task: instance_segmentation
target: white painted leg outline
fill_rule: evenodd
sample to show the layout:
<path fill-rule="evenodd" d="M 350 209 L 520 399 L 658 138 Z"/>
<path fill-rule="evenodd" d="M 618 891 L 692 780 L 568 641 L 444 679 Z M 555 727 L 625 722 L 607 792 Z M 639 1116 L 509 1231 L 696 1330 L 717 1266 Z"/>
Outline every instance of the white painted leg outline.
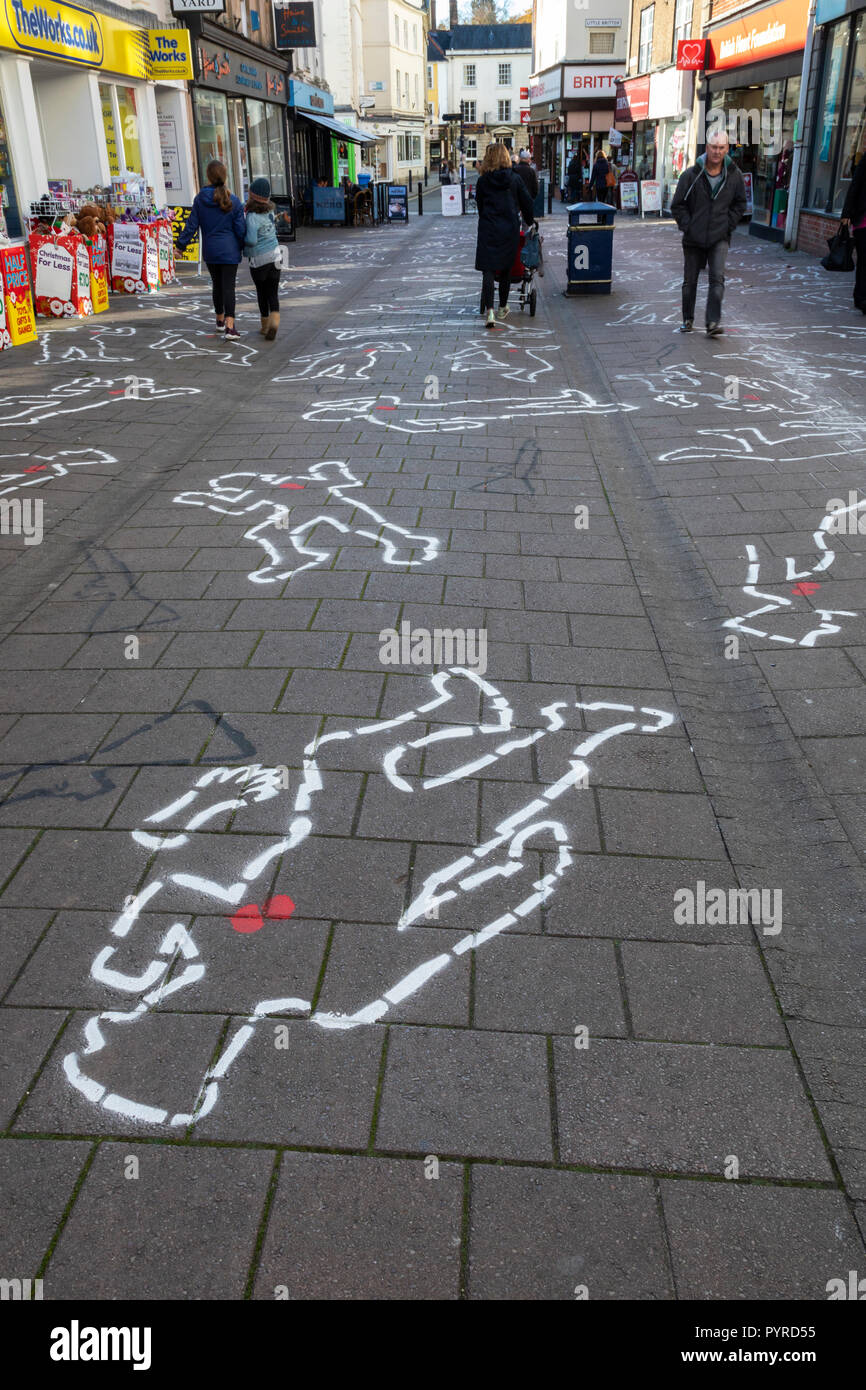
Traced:
<path fill-rule="evenodd" d="M 318 750 L 334 742 L 394 733 L 414 721 L 429 722 L 429 717 L 452 702 L 469 681 L 486 704 L 480 721 L 446 726 L 404 744 L 395 743 L 383 754 L 383 772 L 397 792 L 410 795 L 475 776 L 480 769 L 565 727 L 565 712 L 570 709 L 630 716 L 604 729 L 584 735 L 573 750 L 563 776 L 497 825 L 485 842 L 428 875 L 396 926 L 407 931 L 433 908 L 464 894 L 481 893 L 494 880 L 528 880 L 532 870 L 523 857 L 528 841 L 542 832 L 554 841 L 556 859 L 551 871 L 518 887 L 519 899 L 511 908 L 461 937 L 449 951 L 435 953 L 359 1010 L 347 1015 L 313 1009 L 310 1001 L 284 995 L 259 1001 L 233 1032 L 217 1061 L 205 1072 L 189 1112 L 173 1112 L 147 1098 L 114 1094 L 82 1069 L 82 1060 L 106 1049 L 116 1029 L 136 1023 L 171 994 L 202 979 L 205 968 L 191 935 L 181 923 L 173 924 L 160 941 L 155 958 L 137 975 L 115 968 L 116 945 L 102 947 L 91 967 L 91 976 L 135 1000 L 129 1011 L 107 1010 L 86 1024 L 84 1051 L 68 1053 L 62 1064 L 70 1084 L 92 1103 L 137 1122 L 184 1128 L 205 1116 L 217 1102 L 220 1084 L 264 1017 L 303 1016 L 323 1028 L 347 1030 L 379 1020 L 455 960 L 518 923 L 551 897 L 575 856 L 566 825 L 551 813 L 565 794 L 584 784 L 591 755 L 606 742 L 628 732 L 656 733 L 672 725 L 675 716 L 659 709 L 601 702 L 557 702 L 540 710 L 545 726 L 534 730 L 515 730 L 512 707 L 495 686 L 467 668 L 449 668 L 430 677 L 433 698 L 401 715 L 323 734 L 304 749 L 303 769 L 284 838 L 255 855 L 235 882 L 219 883 L 185 871 L 170 872 L 161 858 L 158 873 L 126 906 L 111 928 L 114 938 L 126 939 L 169 882 L 212 898 L 217 905 L 236 906 L 277 859 L 300 845 L 312 832 L 313 799 L 325 789 Z M 150 824 L 166 823 L 192 807 L 193 813 L 181 832 L 154 839 L 149 832 L 132 832 L 163 857 L 193 843 L 196 832 L 219 811 L 277 797 L 282 790 L 277 769 L 254 766 L 212 768 L 195 780 L 190 791 L 148 818 Z M 406 753 L 435 745 L 451 745 L 460 761 L 447 772 L 409 782 L 398 768 Z M 201 808 L 202 793 L 212 788 L 218 797 L 227 783 L 238 795 Z M 182 962 L 182 972 L 170 979 L 169 969 Z"/>

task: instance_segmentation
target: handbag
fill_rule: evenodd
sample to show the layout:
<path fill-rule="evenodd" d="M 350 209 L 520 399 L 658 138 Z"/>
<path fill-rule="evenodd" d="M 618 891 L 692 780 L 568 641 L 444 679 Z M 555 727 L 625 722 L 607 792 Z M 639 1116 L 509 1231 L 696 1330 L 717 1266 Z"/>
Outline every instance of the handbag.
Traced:
<path fill-rule="evenodd" d="M 541 257 L 540 236 L 535 230 L 530 230 L 526 234 L 521 252 L 521 261 L 526 269 L 538 269 Z"/>
<path fill-rule="evenodd" d="M 617 177 L 615 172 L 610 168 L 605 178 L 605 184 L 607 188 L 615 188 L 617 185 Z"/>
<path fill-rule="evenodd" d="M 854 270 L 853 243 L 848 227 L 843 224 L 832 238 L 828 240 L 828 254 L 820 261 L 821 265 L 825 270 L 833 272 L 850 272 Z"/>

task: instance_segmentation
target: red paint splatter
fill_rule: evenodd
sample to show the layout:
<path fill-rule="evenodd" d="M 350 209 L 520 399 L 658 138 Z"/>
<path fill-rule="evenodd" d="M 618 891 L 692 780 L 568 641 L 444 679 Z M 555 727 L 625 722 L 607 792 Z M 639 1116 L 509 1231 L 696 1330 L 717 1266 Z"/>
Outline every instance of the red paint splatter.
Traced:
<path fill-rule="evenodd" d="M 751 394 L 744 397 L 747 400 L 758 400 L 760 399 L 759 395 Z"/>
<path fill-rule="evenodd" d="M 46 465 L 33 465 L 27 467 L 22 471 L 25 473 L 34 473 L 40 471 L 46 471 Z"/>
<path fill-rule="evenodd" d="M 821 587 L 820 583 L 809 581 L 801 581 L 792 588 L 791 592 L 796 595 L 808 595 L 816 591 Z"/>
<path fill-rule="evenodd" d="M 304 488 L 305 485 L 292 482 L 286 482 L 277 486 L 284 488 L 296 490 L 300 490 Z"/>
<path fill-rule="evenodd" d="M 377 405 L 375 409 L 382 410 L 395 410 L 396 408 L 395 406 L 381 405 Z"/>
<path fill-rule="evenodd" d="M 259 930 L 263 925 L 263 917 L 257 904 L 241 906 L 231 918 L 231 924 L 235 931 L 246 934 Z"/>
<path fill-rule="evenodd" d="M 261 929 L 265 921 L 287 920 L 295 910 L 295 902 L 287 895 L 276 895 L 265 902 L 264 906 L 260 908 L 258 904 L 244 904 L 230 918 L 231 924 L 235 931 L 244 934 L 251 934 Z"/>

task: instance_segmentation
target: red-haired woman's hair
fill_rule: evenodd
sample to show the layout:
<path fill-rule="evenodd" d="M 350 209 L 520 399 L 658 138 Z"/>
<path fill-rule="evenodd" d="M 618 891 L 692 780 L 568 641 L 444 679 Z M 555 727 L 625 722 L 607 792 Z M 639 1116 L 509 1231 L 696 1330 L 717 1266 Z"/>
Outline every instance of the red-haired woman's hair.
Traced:
<path fill-rule="evenodd" d="M 231 194 L 226 186 L 227 170 L 225 165 L 213 159 L 206 168 L 206 176 L 210 185 L 215 188 L 215 201 L 222 211 L 227 212 L 231 211 Z"/>

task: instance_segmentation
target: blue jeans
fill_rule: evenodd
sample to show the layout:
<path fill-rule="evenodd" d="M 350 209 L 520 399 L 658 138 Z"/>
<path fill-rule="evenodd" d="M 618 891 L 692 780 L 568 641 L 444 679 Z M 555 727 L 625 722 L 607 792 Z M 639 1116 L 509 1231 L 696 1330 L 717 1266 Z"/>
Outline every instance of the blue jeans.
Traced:
<path fill-rule="evenodd" d="M 682 288 L 682 314 L 684 322 L 694 320 L 699 273 L 706 267 L 708 271 L 709 285 L 706 307 L 706 326 L 720 322 L 725 281 L 724 271 L 729 247 L 729 241 L 721 241 L 708 249 L 684 245 L 684 278 Z"/>

